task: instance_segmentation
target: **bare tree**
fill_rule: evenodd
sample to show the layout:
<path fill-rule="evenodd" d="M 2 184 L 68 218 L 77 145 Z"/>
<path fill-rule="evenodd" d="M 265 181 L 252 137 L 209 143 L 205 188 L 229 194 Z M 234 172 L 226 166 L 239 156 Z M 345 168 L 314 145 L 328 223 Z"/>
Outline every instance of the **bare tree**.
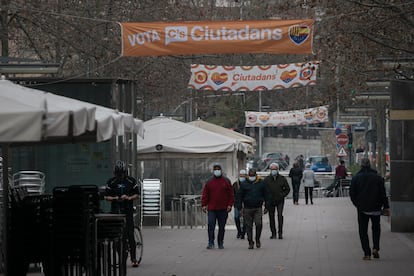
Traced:
<path fill-rule="evenodd" d="M 192 108 L 197 108 L 197 115 L 206 119 L 222 117 L 221 124 L 241 120 L 230 125 L 234 127 L 243 125 L 243 110 L 248 109 L 257 109 L 257 93 L 245 92 L 245 102 L 228 101 L 228 97 L 205 97 L 217 94 L 213 92 L 190 91 L 186 88 L 190 75 L 190 63 L 227 65 L 254 65 L 298 62 L 317 60 L 321 62 L 317 87 L 288 89 L 281 91 L 270 91 L 263 93 L 263 101 L 274 110 L 288 110 L 326 104 L 334 111 L 338 100 L 344 105 L 351 102 L 354 94 L 366 89 L 365 80 L 375 78 L 394 78 L 399 75 L 410 79 L 410 70 L 399 65 L 398 59 L 413 55 L 413 25 L 414 4 L 410 1 L 363 0 L 359 1 L 317 0 L 292 0 L 288 1 L 242 0 L 235 1 L 197 0 L 132 1 L 112 0 L 42 0 L 21 0 L 11 1 L 3 0 L 0 13 L 2 48 L 3 56 L 35 58 L 47 62 L 58 62 L 62 68 L 57 76 L 64 78 L 85 77 L 125 78 L 135 80 L 146 112 L 142 117 L 147 118 L 161 113 L 171 114 L 191 98 Z M 292 19 L 315 18 L 314 53 L 309 55 L 232 54 L 218 55 L 200 55 L 132 58 L 120 56 L 120 29 L 117 22 L 130 21 L 235 20 L 260 20 L 269 18 Z M 386 69 L 378 60 L 381 56 L 395 60 L 395 68 Z M 228 118 L 226 108 L 239 114 Z"/>

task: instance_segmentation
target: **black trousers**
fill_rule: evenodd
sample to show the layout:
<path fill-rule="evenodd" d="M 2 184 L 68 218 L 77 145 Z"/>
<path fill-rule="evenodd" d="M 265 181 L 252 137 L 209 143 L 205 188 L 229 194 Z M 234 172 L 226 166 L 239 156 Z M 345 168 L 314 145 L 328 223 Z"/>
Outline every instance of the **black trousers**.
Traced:
<path fill-rule="evenodd" d="M 126 242 L 126 238 L 128 241 L 128 245 L 131 261 L 137 260 L 136 259 L 136 242 L 134 238 L 134 224 L 133 213 L 127 213 L 128 214 L 125 214 L 126 220 L 126 224 L 124 240 L 125 244 Z"/>
<path fill-rule="evenodd" d="M 368 215 L 360 211 L 358 211 L 358 215 L 359 235 L 360 239 L 363 252 L 364 251 L 364 256 L 369 256 L 371 255 L 371 251 L 368 233 L 368 228 L 369 220 L 371 220 L 372 231 L 373 249 L 375 249 L 379 251 L 380 237 L 380 231 L 381 233 L 380 224 L 380 215 Z"/>
<path fill-rule="evenodd" d="M 300 183 L 301 185 L 300 181 L 292 181 L 293 193 L 293 201 L 294 203 L 298 202 L 299 198 Z"/>
<path fill-rule="evenodd" d="M 304 187 L 305 189 L 305 201 L 307 205 L 308 203 L 308 198 L 309 198 L 311 203 L 313 204 L 313 187 Z"/>
<path fill-rule="evenodd" d="M 275 217 L 275 213 L 277 210 L 278 226 L 278 230 L 277 232 L 280 236 L 283 232 L 283 216 L 284 202 L 284 198 L 283 200 L 275 205 L 272 204 L 269 208 L 268 212 L 269 218 L 270 228 L 272 235 L 272 236 L 276 236 L 276 230 Z"/>

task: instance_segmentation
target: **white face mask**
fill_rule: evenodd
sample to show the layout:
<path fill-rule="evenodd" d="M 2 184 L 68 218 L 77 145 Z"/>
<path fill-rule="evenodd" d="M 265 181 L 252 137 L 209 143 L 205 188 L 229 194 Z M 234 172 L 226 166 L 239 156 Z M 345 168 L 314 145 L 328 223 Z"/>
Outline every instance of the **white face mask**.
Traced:
<path fill-rule="evenodd" d="M 253 182 L 254 181 L 256 180 L 256 176 L 249 176 L 249 181 Z"/>
<path fill-rule="evenodd" d="M 277 170 L 271 170 L 271 175 L 273 176 L 277 176 L 277 175 L 279 171 Z"/>
<path fill-rule="evenodd" d="M 214 170 L 213 172 L 216 177 L 220 177 L 222 174 L 221 170 Z"/>
<path fill-rule="evenodd" d="M 239 182 L 242 182 L 246 180 L 246 178 L 244 177 L 239 177 Z"/>

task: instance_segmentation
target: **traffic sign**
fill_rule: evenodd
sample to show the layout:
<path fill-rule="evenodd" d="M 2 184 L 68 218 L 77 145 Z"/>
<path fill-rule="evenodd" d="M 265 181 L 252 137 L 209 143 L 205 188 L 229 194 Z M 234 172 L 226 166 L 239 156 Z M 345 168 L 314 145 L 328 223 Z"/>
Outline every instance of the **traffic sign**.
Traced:
<path fill-rule="evenodd" d="M 338 135 L 342 132 L 340 128 L 336 128 L 335 131 L 335 135 Z"/>
<path fill-rule="evenodd" d="M 336 139 L 338 144 L 343 146 L 347 144 L 348 144 L 348 143 L 349 140 L 348 135 L 342 133 L 338 135 L 337 135 Z"/>
<path fill-rule="evenodd" d="M 342 145 L 337 155 L 339 157 L 346 157 L 347 155 L 346 151 Z"/>

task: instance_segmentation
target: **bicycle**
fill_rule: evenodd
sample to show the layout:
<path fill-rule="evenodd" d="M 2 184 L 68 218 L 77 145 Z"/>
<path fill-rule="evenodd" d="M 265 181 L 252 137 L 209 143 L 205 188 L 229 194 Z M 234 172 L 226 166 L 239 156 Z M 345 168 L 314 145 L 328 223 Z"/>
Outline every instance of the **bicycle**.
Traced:
<path fill-rule="evenodd" d="M 139 223 L 138 223 L 136 218 L 138 215 L 137 209 L 134 205 L 134 238 L 136 245 L 136 258 L 138 265 L 140 264 L 142 260 L 143 250 L 143 239 L 141 229 Z"/>
<path fill-rule="evenodd" d="M 137 219 L 138 214 L 137 210 L 137 206 L 133 206 L 133 221 L 134 235 L 136 255 L 137 266 L 141 263 L 142 259 L 143 251 L 143 239 L 141 229 L 139 225 L 139 219 Z M 127 258 L 129 251 L 128 240 L 126 240 L 125 247 L 126 245 L 125 257 L 124 261 L 126 265 L 126 263 Z M 103 195 L 104 193 L 101 187 L 101 194 Z M 104 198 L 103 196 L 100 198 Z M 124 234 L 128 236 L 126 233 Z"/>

